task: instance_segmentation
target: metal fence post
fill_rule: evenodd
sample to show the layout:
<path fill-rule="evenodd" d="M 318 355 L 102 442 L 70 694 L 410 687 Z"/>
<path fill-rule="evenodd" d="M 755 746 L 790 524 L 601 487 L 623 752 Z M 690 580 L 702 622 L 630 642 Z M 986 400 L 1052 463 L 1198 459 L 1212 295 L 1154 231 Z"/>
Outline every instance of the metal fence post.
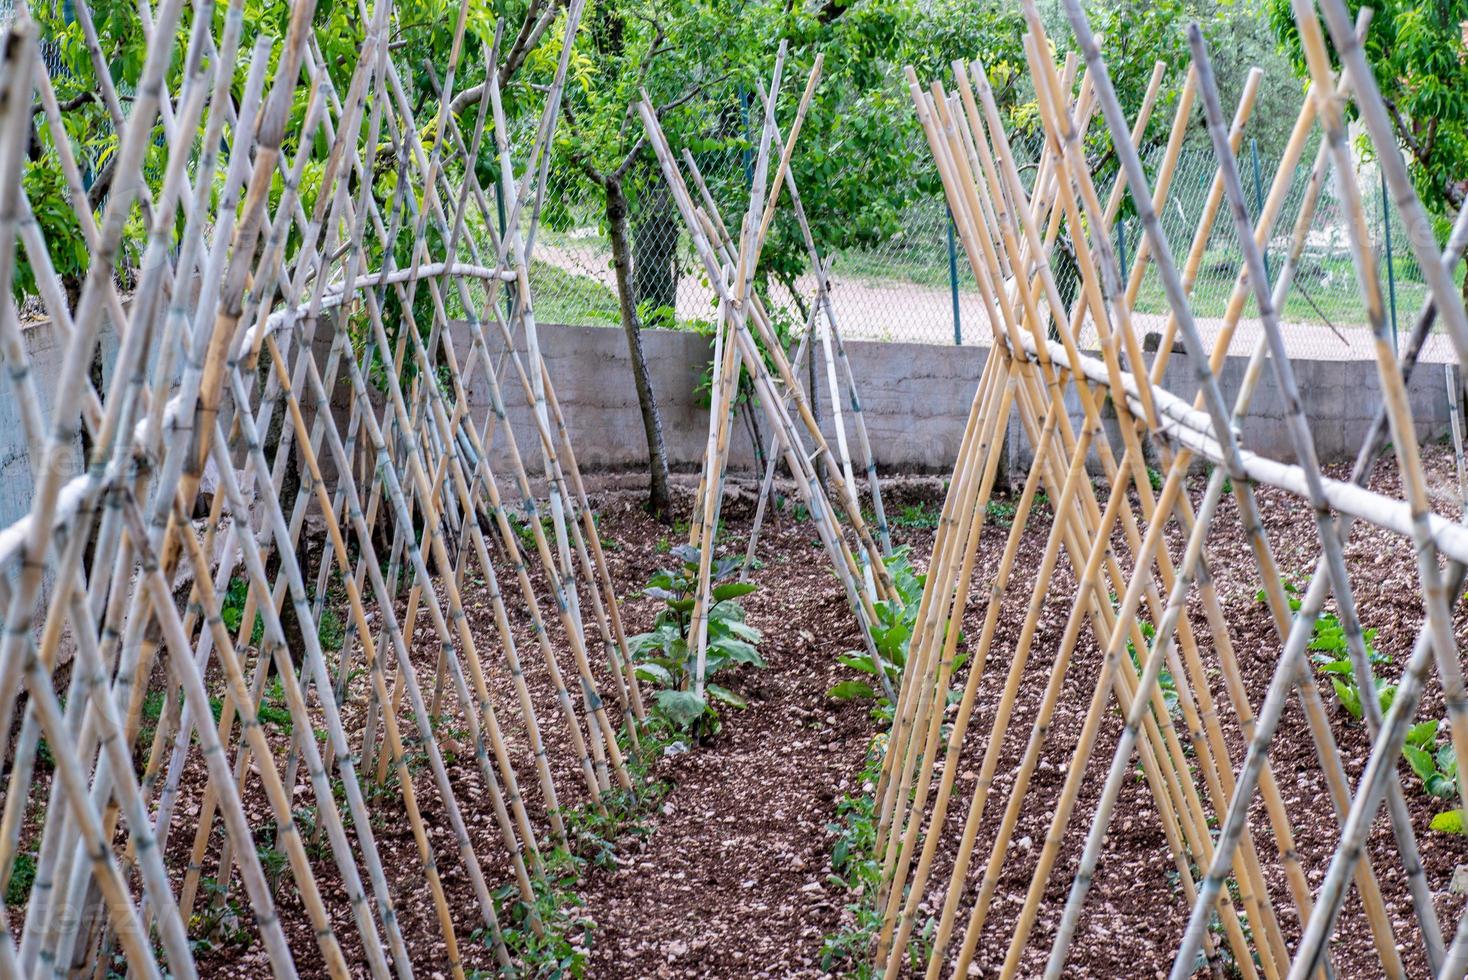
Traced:
<path fill-rule="evenodd" d="M 742 111 L 745 140 L 745 145 L 741 153 L 741 159 L 748 189 L 753 187 L 753 153 L 751 145 L 753 138 L 751 115 L 751 106 L 752 100 L 747 91 L 741 83 L 738 90 L 738 97 Z"/>
<path fill-rule="evenodd" d="M 955 242 L 955 231 L 951 210 L 947 210 L 947 248 L 953 323 L 953 333 L 955 345 L 962 345 L 962 340 L 958 284 L 957 256 Z"/>
<path fill-rule="evenodd" d="M 1129 277 L 1126 247 L 1126 221 L 1124 216 L 1117 219 L 1117 247 L 1120 269 L 1120 278 L 1124 284 Z"/>
<path fill-rule="evenodd" d="M 503 240 L 506 230 L 506 215 L 502 191 L 502 182 L 497 178 L 494 183 L 494 190 L 500 239 Z M 507 325 L 513 321 L 514 311 L 513 290 L 504 288 L 505 316 Z M 526 263 L 530 263 L 531 257 L 527 255 L 525 259 Z"/>
<path fill-rule="evenodd" d="M 1256 205 L 1255 221 L 1262 214 L 1264 205 L 1264 197 L 1262 181 L 1261 165 L 1257 142 L 1257 138 L 1251 137 L 1250 141 L 1252 161 L 1254 189 Z M 1267 241 L 1263 250 L 1263 256 L 1266 275 L 1273 277 L 1269 267 L 1268 248 Z"/>
<path fill-rule="evenodd" d="M 1380 187 L 1388 284 L 1389 307 L 1392 327 L 1393 347 L 1398 348 L 1397 308 L 1395 285 L 1395 277 L 1390 220 L 1390 205 L 1384 173 L 1379 164 L 1378 169 L 1381 180 Z"/>

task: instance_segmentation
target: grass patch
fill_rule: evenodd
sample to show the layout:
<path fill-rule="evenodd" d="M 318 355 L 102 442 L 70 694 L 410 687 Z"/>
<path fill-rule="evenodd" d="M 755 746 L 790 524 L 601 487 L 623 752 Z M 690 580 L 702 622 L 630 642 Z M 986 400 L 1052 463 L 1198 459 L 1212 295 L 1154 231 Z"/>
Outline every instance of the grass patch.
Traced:
<path fill-rule="evenodd" d="M 531 264 L 530 277 L 536 301 L 536 315 L 541 322 L 619 326 L 621 322 L 619 305 L 614 291 L 593 277 L 572 272 L 544 261 L 535 260 Z"/>
<path fill-rule="evenodd" d="M 5 903 L 7 907 L 18 907 L 27 901 L 35 879 L 36 871 L 36 856 L 29 851 L 16 854 L 10 878 L 6 886 Z"/>

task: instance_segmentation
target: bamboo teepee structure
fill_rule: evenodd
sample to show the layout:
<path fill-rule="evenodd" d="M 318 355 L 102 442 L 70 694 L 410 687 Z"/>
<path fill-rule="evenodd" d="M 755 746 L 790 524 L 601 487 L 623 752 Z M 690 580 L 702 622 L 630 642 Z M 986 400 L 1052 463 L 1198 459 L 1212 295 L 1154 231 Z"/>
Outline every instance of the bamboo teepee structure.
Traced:
<path fill-rule="evenodd" d="M 356 8 L 366 38 L 345 91 L 336 89 L 313 31 L 314 3 L 293 4 L 285 37 L 245 36 L 242 2 L 142 6 L 148 53 L 125 115 L 85 0 L 74 3 L 117 134 L 116 179 L 99 222 L 88 202 L 33 22 L 20 4 L 0 43 L 0 283 L 25 256 L 66 357 L 46 411 L 35 387 L 10 289 L 0 299 L 0 332 L 9 392 L 19 406 L 36 484 L 29 515 L 0 532 L 0 729 L 11 733 L 0 841 L 0 891 L 13 880 L 27 824 L 39 825 L 23 922 L 0 922 L 0 974 L 9 976 L 122 962 L 139 976 L 194 976 L 198 925 L 243 889 L 237 928 L 253 933 L 274 975 L 413 975 L 400 903 L 426 894 L 436 923 L 419 962 L 464 976 L 463 944 L 481 931 L 500 966 L 510 967 L 492 887 L 509 877 L 534 929 L 542 846 L 565 843 L 562 806 L 628 792 L 642 706 L 606 561 L 538 334 L 527 270 L 572 46 L 585 0 L 572 0 L 554 26 L 564 38 L 531 145 L 512 146 L 499 93 L 497 39 L 471 129 L 450 113 L 470 9 L 461 4 L 431 130 L 416 120 L 389 43 L 396 19 L 389 1 Z M 34 101 L 38 102 L 92 259 L 78 300 L 67 302 L 21 180 Z M 410 829 L 421 875 L 389 881 L 377 834 L 390 825 Z M 130 300 L 114 279 L 127 220 L 139 211 L 149 231 Z M 105 322 L 120 340 L 111 375 L 99 393 L 87 373 Z M 288 937 L 278 905 L 282 878 L 311 928 Z M 168 163 L 160 178 L 142 166 L 161 124 Z M 338 651 L 322 638 L 343 599 L 348 625 Z M 501 186 L 480 187 L 474 161 L 493 156 Z M 91 450 L 80 471 L 69 462 L 81 430 Z M 517 434 L 505 406 L 519 402 L 529 420 Z M 200 486 L 213 490 L 207 518 L 194 515 Z M 225 626 L 231 584 L 247 591 Z M 500 227 L 488 196 L 497 191 L 508 215 Z M 290 741 L 267 737 L 270 710 Z M 303 104 L 304 122 L 286 138 L 287 120 Z M 44 748 L 54 769 L 43 781 L 36 760 Z M 468 883 L 456 905 L 445 877 Z M 488 610 L 482 630 L 471 627 L 470 610 Z"/>
<path fill-rule="evenodd" d="M 1441 255 L 1428 236 L 1413 236 L 1429 294 L 1400 352 L 1392 345 L 1343 116 L 1349 101 L 1364 125 L 1395 203 L 1411 227 L 1428 228 L 1360 42 L 1370 11 L 1353 26 L 1342 0 L 1294 1 L 1312 82 L 1268 197 L 1251 225 L 1235 158 L 1259 85 L 1254 72 L 1229 123 L 1198 28 L 1163 158 L 1150 173 L 1138 155 L 1166 67 L 1159 64 L 1137 118 L 1127 120 L 1079 0 L 1063 4 L 1085 62 L 1056 63 L 1034 0 L 1025 0 L 1025 48 L 1046 141 L 1036 172 L 1023 179 L 983 61 L 953 65 L 953 94 L 908 72 L 911 94 L 995 333 L 941 522 L 877 790 L 883 885 L 875 966 L 889 978 L 904 972 L 918 930 L 926 976 L 1064 975 L 1081 940 L 1126 944 L 1144 917 L 1149 944 L 1168 943 L 1174 979 L 1227 963 L 1242 976 L 1407 975 L 1402 951 L 1415 946 L 1434 976 L 1459 977 L 1468 963 L 1468 916 L 1447 937 L 1427 877 L 1397 765 L 1426 684 L 1440 685 L 1458 758 L 1468 746 L 1468 712 L 1452 617 L 1468 556 L 1463 525 L 1432 513 L 1406 384 L 1428 332 L 1439 325 L 1468 364 L 1468 316 L 1452 277 L 1468 242 L 1468 210 L 1461 214 Z M 1318 461 L 1279 318 L 1329 179 L 1351 223 L 1351 244 L 1384 397 L 1348 481 L 1326 477 Z M 1369 693 L 1361 698 L 1372 749 L 1353 785 L 1306 654 L 1319 615 L 1332 598 L 1359 691 L 1375 692 L 1376 676 L 1358 614 L 1344 545 L 1357 521 L 1409 539 L 1417 555 L 1424 624 L 1386 712 Z M 1253 704 L 1236 649 L 1237 635 L 1208 567 L 1223 493 L 1231 492 L 1277 639 L 1268 695 Z M 1146 908 L 1088 908 L 1098 867 L 1141 829 L 1166 843 L 1178 885 Z M 1185 132 L 1200 104 L 1219 167 L 1188 250 L 1175 254 L 1160 222 Z M 1254 494 L 1256 485 L 1279 487 L 1310 505 L 1320 550 L 1314 574 L 1292 609 Z M 977 581 L 977 552 L 1007 422 L 1016 413 L 1034 454 L 1001 559 Z M 1243 258 L 1217 342 L 1204 345 L 1189 295 L 1217 221 Z M 1268 756 L 1286 713 L 1304 718 L 1331 809 L 1293 807 Z M 1241 446 L 1238 428 L 1267 369 L 1282 394 L 1296 461 L 1279 463 Z M 1217 377 L 1247 304 L 1263 322 L 1235 403 L 1224 403 Z M 1132 316 L 1148 269 L 1161 283 L 1170 313 L 1154 356 L 1145 357 Z M 1087 163 L 1085 138 L 1099 109 L 1120 171 L 1104 200 Z M 1039 568 L 1017 567 L 1022 530 L 1042 491 L 1053 513 Z M 1128 198 L 1146 234 L 1125 279 L 1113 245 L 1117 209 Z M 975 586 L 989 599 L 962 684 L 953 667 L 965 607 Z M 1375 959 L 1337 962 L 1331 953 L 1348 897 Z M 1277 228 L 1295 167 L 1317 131 L 1320 144 L 1293 229 Z M 1050 256 L 1061 228 L 1069 233 L 1082 276 L 1073 302 L 1063 300 Z M 1177 340 L 1199 393 L 1191 406 L 1162 384 Z M 1070 608 L 1059 645 L 1037 642 L 1042 613 L 1059 586 Z M 1364 488 L 1389 443 L 1402 481 L 1401 499 Z M 1071 668 L 1087 628 L 1104 658 L 1092 682 Z M 1116 820 L 1119 796 L 1139 769 L 1150 805 Z M 1310 863 L 1295 843 L 1302 822 L 1331 840 L 1327 858 Z M 1395 849 L 1365 848 L 1366 836 L 1384 806 Z M 1183 480 L 1199 461 L 1212 467 L 1201 502 L 1191 499 Z M 1024 874 L 1030 884 L 1016 902 L 996 894 L 1002 877 Z M 1044 814 L 1043 839 L 1016 838 L 1024 812 Z M 1287 233 L 1285 263 L 1267 269 L 1261 249 Z M 1171 932 L 1157 905 L 1186 912 L 1186 929 Z M 1024 746 L 1017 765 L 1001 767 L 1006 736 Z M 1083 352 L 1076 341 L 1084 324 L 1094 327 L 1099 350 Z M 1385 892 L 1403 895 L 1410 914 L 1388 915 Z M 1087 785 L 1093 757 L 1103 761 L 1104 783 Z M 1023 616 L 1018 635 L 998 629 L 1004 616 Z M 1164 671 L 1175 689 L 1175 710 L 1159 688 Z M 1344 70 L 1337 76 L 1326 53 L 1327 35 Z M 1116 417 L 1114 438 L 1102 425 L 1108 401 Z M 1155 487 L 1146 468 L 1153 459 L 1163 472 Z M 1123 723 L 1105 725 L 1114 703 Z"/>
<path fill-rule="evenodd" d="M 708 609 L 712 603 L 712 559 L 722 500 L 739 374 L 746 371 L 774 435 L 776 452 L 770 452 L 743 561 L 743 574 L 750 569 L 778 460 L 784 458 L 856 620 L 879 685 L 891 696 L 893 685 L 870 632 L 877 619 L 874 604 L 894 597 L 894 587 L 884 559 L 892 549 L 876 467 L 855 378 L 843 344 L 831 296 L 827 262 L 819 252 L 790 167 L 797 140 L 821 76 L 823 56 L 816 56 L 787 135 L 782 136 L 775 112 L 787 53 L 781 44 L 768 91 L 759 92 L 764 109 L 749 198 L 737 238 L 732 235 L 691 153 L 684 151 L 682 160 L 700 195 L 696 200 L 663 132 L 657 107 L 644 95 L 636 106 L 668 187 L 718 300 L 708 441 L 688 539 L 699 555 L 698 583 L 693 613 L 695 656 L 694 693 L 703 696 Z M 805 330 L 793 360 L 781 345 L 767 304 L 755 289 L 759 262 L 782 192 L 787 189 L 816 285 Z M 801 365 L 819 343 L 832 408 L 837 454 L 833 452 L 799 378 Z M 861 504 L 843 408 L 843 387 L 850 411 L 875 526 L 871 528 Z M 835 506 L 829 502 L 818 464 L 823 459 L 831 463 L 826 472 Z M 770 175 L 772 148 L 780 147 L 773 179 Z"/>

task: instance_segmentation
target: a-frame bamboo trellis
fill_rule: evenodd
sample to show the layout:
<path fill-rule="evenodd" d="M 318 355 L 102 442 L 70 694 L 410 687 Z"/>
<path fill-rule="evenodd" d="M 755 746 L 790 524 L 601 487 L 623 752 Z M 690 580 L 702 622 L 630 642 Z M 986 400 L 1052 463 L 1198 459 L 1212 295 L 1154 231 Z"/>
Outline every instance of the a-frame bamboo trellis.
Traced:
<path fill-rule="evenodd" d="M 563 844 L 562 804 L 634 791 L 627 766 L 643 710 L 606 561 L 538 336 L 527 266 L 545 189 L 547 156 L 584 0 L 572 0 L 560 17 L 561 52 L 531 146 L 511 146 L 498 90 L 498 40 L 470 129 L 449 113 L 471 8 L 461 4 L 432 129 L 419 125 L 390 52 L 392 4 L 357 5 L 365 39 L 345 92 L 336 89 L 312 30 L 314 3 L 293 4 L 285 38 L 246 37 L 243 2 L 142 5 L 148 53 L 125 116 L 85 0 L 74 3 L 117 134 L 116 178 L 100 222 L 95 220 L 28 11 L 20 4 L 0 43 L 0 283 L 25 255 L 66 356 L 46 412 L 29 372 L 18 312 L 7 285 L 0 303 L 0 337 L 10 391 L 20 409 L 36 482 L 30 515 L 0 533 L 0 728 L 11 733 L 0 840 L 0 890 L 12 879 L 24 839 L 35 873 L 22 924 L 0 911 L 0 975 L 108 965 L 115 951 L 138 976 L 196 976 L 193 940 L 203 908 L 224 909 L 238 886 L 252 914 L 237 926 L 256 934 L 275 975 L 414 974 L 399 906 L 404 895 L 430 895 L 434 919 L 421 958 L 464 976 L 463 943 L 482 929 L 493 962 L 510 965 L 491 888 L 507 876 L 533 912 L 543 844 Z M 79 300 L 66 301 L 20 178 L 35 101 L 93 257 Z M 389 881 L 375 836 L 380 817 L 409 827 L 422 876 Z M 149 230 L 133 296 L 125 304 L 114 277 L 126 221 L 137 210 Z M 274 886 L 287 875 L 314 938 L 288 940 Z M 120 338 L 114 368 L 100 393 L 87 372 L 105 322 Z M 504 233 L 473 165 L 484 153 L 497 159 Z M 320 627 L 344 595 L 348 629 L 339 652 L 325 648 Z M 168 161 L 161 179 L 149 180 L 141 164 L 161 125 Z M 225 627 L 225 595 L 232 581 L 249 587 L 235 630 Z M 165 866 L 168 838 L 192 827 L 186 868 Z M 473 767 L 451 771 L 443 725 L 456 730 Z M 518 442 L 505 405 L 524 399 L 530 445 Z M 261 717 L 269 698 L 290 740 L 271 740 Z M 194 520 L 195 495 L 206 478 L 214 492 L 207 520 Z M 64 701 L 53 676 L 64 644 L 72 652 Z M 92 447 L 80 473 L 69 462 L 83 427 Z M 469 608 L 489 609 L 491 640 L 470 626 Z M 467 882 L 468 902 L 451 903 L 445 875 Z M 432 798 L 420 798 L 415 770 L 431 772 Z M 150 740 L 139 738 L 148 704 L 158 706 Z M 47 780 L 35 768 L 43 744 L 54 766 Z M 285 131 L 297 104 L 306 106 L 299 130 Z M 299 467 L 299 491 L 285 489 L 292 462 Z M 285 857 L 277 869 L 261 862 L 267 848 Z M 22 834 L 44 812 L 39 842 Z M 190 761 L 205 784 L 185 788 Z M 174 591 L 190 582 L 182 612 Z"/>
<path fill-rule="evenodd" d="M 742 563 L 746 575 L 752 561 L 778 460 L 785 460 L 853 613 L 879 686 L 893 696 L 892 682 L 872 637 L 877 602 L 894 598 L 894 586 L 883 557 L 892 551 L 874 458 L 856 385 L 829 292 L 828 267 L 815 242 L 789 164 L 820 77 L 824 56 L 816 57 L 787 135 L 782 136 L 775 114 L 787 50 L 781 44 L 769 90 L 760 92 L 764 112 L 749 201 L 737 239 L 732 235 L 691 153 L 685 151 L 682 159 L 700 194 L 696 201 L 662 130 L 657 109 L 644 93 L 637 107 L 665 180 L 720 304 L 716 320 L 708 442 L 688 542 L 699 554 L 698 582 L 692 619 L 695 632 L 694 694 L 704 696 L 707 617 L 713 598 L 713 548 L 720 515 L 739 374 L 746 370 L 775 437 L 758 498 L 755 521 Z M 793 361 L 779 342 L 767 305 L 754 288 L 761 254 L 782 192 L 786 187 L 817 286 L 806 327 Z M 821 347 L 839 455 L 834 455 L 798 379 L 801 365 L 817 342 Z M 861 503 L 842 406 L 844 384 L 877 530 L 869 528 Z M 828 461 L 827 478 L 850 534 L 827 498 L 817 464 Z M 781 147 L 773 178 L 769 174 L 772 146 Z"/>
<path fill-rule="evenodd" d="M 1463 525 L 1432 513 L 1405 383 L 1429 330 L 1439 324 L 1468 363 L 1468 316 L 1452 277 L 1468 242 L 1468 210 L 1460 216 L 1441 255 L 1424 234 L 1412 241 L 1430 293 L 1400 353 L 1391 344 L 1343 117 L 1348 97 L 1363 121 L 1395 203 L 1411 227 L 1428 228 L 1360 42 L 1370 12 L 1353 26 L 1341 0 L 1294 1 L 1312 83 L 1269 195 L 1251 227 L 1235 156 L 1258 86 L 1250 77 L 1230 128 L 1198 29 L 1164 157 L 1152 175 L 1138 157 L 1163 65 L 1136 119 L 1126 120 L 1079 0 L 1064 3 L 1085 63 L 1057 65 L 1033 0 L 1026 0 L 1026 52 L 1047 144 L 1032 181 L 1023 182 L 983 62 L 953 65 L 956 95 L 909 75 L 911 93 L 995 334 L 943 513 L 878 789 L 882 920 L 874 962 L 889 978 L 905 970 L 914 932 L 930 926 L 926 975 L 1064 975 L 1077 938 L 1093 927 L 1085 905 L 1099 864 L 1127 836 L 1112 821 L 1122 786 L 1140 765 L 1153 808 L 1139 818 L 1159 827 L 1177 871 L 1177 898 L 1190 913 L 1185 930 L 1165 932 L 1176 979 L 1227 953 L 1241 976 L 1405 975 L 1402 950 L 1415 944 L 1434 976 L 1459 977 L 1468 963 L 1468 916 L 1447 940 L 1422 861 L 1396 762 L 1431 674 L 1444 693 L 1457 756 L 1468 747 L 1468 708 L 1452 620 L 1468 553 Z M 1384 397 L 1348 482 L 1323 476 L 1278 318 L 1329 179 L 1351 222 L 1352 248 Z M 1370 694 L 1362 698 L 1372 751 L 1352 786 L 1305 651 L 1328 596 L 1333 599 L 1360 691 L 1377 689 L 1342 546 L 1356 520 L 1410 539 L 1417 555 L 1425 623 L 1385 713 Z M 1231 490 L 1278 638 L 1272 682 L 1262 703 L 1251 703 L 1224 606 L 1209 571 L 1210 533 L 1224 491 Z M 1034 455 L 1003 554 L 992 577 L 978 583 L 989 600 L 953 710 L 954 660 L 1007 419 L 1016 411 Z M 1185 131 L 1199 101 L 1219 164 L 1207 204 L 1181 269 L 1159 224 Z M 1292 610 L 1259 515 L 1255 485 L 1280 487 L 1310 504 L 1321 550 L 1314 576 Z M 1335 812 L 1291 812 L 1268 756 L 1285 711 L 1302 711 Z M 1205 348 L 1188 294 L 1218 220 L 1226 220 L 1243 259 L 1220 335 Z M 1285 464 L 1248 452 L 1237 433 L 1265 369 L 1281 391 L 1297 461 Z M 1077 733 L 1057 745 L 1053 727 L 1083 629 L 1105 653 Z M 1282 268 L 1266 269 L 1261 247 L 1275 239 L 1291 176 L 1317 126 L 1322 137 Z M 1216 379 L 1245 306 L 1252 302 L 1263 324 L 1234 405 L 1225 405 Z M 1155 356 L 1145 358 L 1131 315 L 1150 262 L 1171 310 Z M 1348 894 L 1356 900 L 1378 962 L 1332 962 L 1331 947 Z M 1104 202 L 1092 180 L 1083 140 L 1099 108 L 1121 167 Z M 1039 621 L 1063 560 L 1076 581 L 1058 650 L 1036 643 Z M 1015 567 L 1025 521 L 1043 491 L 1054 513 L 1038 570 Z M 1146 234 L 1125 280 L 1113 247 L 1113 220 L 1128 197 Z M 1062 226 L 1070 233 L 1082 278 L 1073 303 L 1063 301 L 1049 257 Z M 1191 406 L 1161 385 L 1178 339 L 1200 392 Z M 1308 867 L 1294 844 L 1300 820 L 1325 828 L 1335 847 L 1327 860 Z M 1392 446 L 1405 495 L 1398 500 L 1364 488 L 1386 445 Z M 1001 875 L 1026 867 L 1032 882 L 1017 908 L 995 898 Z M 1369 854 L 1364 842 L 1384 803 L 1396 850 Z M 1025 806 L 1044 814 L 1049 827 L 1036 845 L 1014 839 Z M 1007 599 L 1022 602 L 1023 625 L 1014 641 L 995 639 Z M 1200 504 L 1185 492 L 1184 479 L 1195 460 L 1213 466 Z M 1111 753 L 1103 786 L 1083 787 L 1095 753 Z M 1036 776 L 1045 752 L 1067 756 L 1060 779 Z M 998 771 L 1011 731 L 1025 747 L 1016 768 Z M 1095 355 L 1077 348 L 1080 326 L 1090 321 L 1100 341 Z M 1412 908 L 1407 921 L 1387 915 L 1388 888 Z M 1102 732 L 1113 697 L 1125 722 L 1114 737 Z M 1121 445 L 1114 448 L 1099 413 L 1109 399 Z M 1176 688 L 1177 713 L 1170 712 L 1158 684 L 1165 670 Z M 1085 836 L 1083 851 L 1061 853 L 1069 826 Z M 1326 54 L 1326 32 L 1345 70 L 1337 79 Z M 1119 910 L 1154 925 L 1159 913 L 1151 907 Z M 1225 728 L 1242 735 L 1248 751 L 1232 750 Z M 1148 459 L 1162 466 L 1160 489 L 1149 481 Z M 975 710 L 983 691 L 993 713 Z"/>

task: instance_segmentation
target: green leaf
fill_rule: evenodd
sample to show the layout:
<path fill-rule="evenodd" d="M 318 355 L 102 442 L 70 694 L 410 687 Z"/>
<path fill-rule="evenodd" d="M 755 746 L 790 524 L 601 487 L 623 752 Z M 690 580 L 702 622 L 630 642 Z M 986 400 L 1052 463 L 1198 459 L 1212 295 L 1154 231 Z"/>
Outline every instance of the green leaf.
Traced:
<path fill-rule="evenodd" d="M 747 702 L 741 696 L 717 684 L 709 683 L 705 686 L 707 693 L 719 700 L 738 708 L 743 709 L 747 707 Z"/>
<path fill-rule="evenodd" d="M 759 642 L 762 638 L 762 632 L 739 620 L 718 621 L 718 626 L 729 634 L 754 643 Z M 711 628 L 715 624 L 711 623 Z"/>
<path fill-rule="evenodd" d="M 744 609 L 736 602 L 723 602 L 714 605 L 709 614 L 711 622 L 717 621 L 722 622 L 743 624 L 745 619 Z M 753 626 L 747 628 L 753 630 Z"/>
<path fill-rule="evenodd" d="M 719 602 L 740 597 L 754 592 L 758 587 L 755 583 L 745 582 L 728 582 L 715 586 L 712 590 L 713 599 Z"/>
<path fill-rule="evenodd" d="M 1468 833 L 1468 828 L 1465 828 L 1464 814 L 1461 808 L 1442 812 L 1434 816 L 1429 823 L 1430 829 L 1438 832 L 1461 835 Z"/>
<path fill-rule="evenodd" d="M 1426 784 L 1430 778 L 1437 774 L 1437 769 L 1431 755 L 1422 749 L 1413 745 L 1404 745 L 1403 754 L 1415 774 Z"/>
<path fill-rule="evenodd" d="M 1414 725 L 1409 731 L 1406 738 L 1407 746 L 1414 746 L 1421 749 L 1432 744 L 1436 738 L 1439 724 L 1438 720 L 1430 720 Z"/>
<path fill-rule="evenodd" d="M 729 637 L 725 637 L 710 641 L 709 649 L 722 655 L 732 662 L 747 664 L 751 664 L 758 667 L 764 667 L 765 663 L 756 648 L 745 641 Z"/>
<path fill-rule="evenodd" d="M 658 708 L 675 727 L 682 729 L 690 728 L 704 714 L 708 707 L 703 698 L 690 691 L 664 690 L 657 692 L 656 697 Z"/>
<path fill-rule="evenodd" d="M 1437 768 L 1447 777 L 1456 781 L 1458 773 L 1458 766 L 1455 751 L 1451 742 L 1446 742 L 1438 749 L 1436 754 Z"/>
<path fill-rule="evenodd" d="M 875 699 L 875 693 L 871 686 L 860 680 L 847 680 L 837 684 L 828 690 L 827 695 L 836 700 Z"/>
<path fill-rule="evenodd" d="M 837 658 L 839 663 L 852 669 L 875 676 L 876 670 L 871 660 L 866 654 L 855 651 L 849 651 Z"/>
<path fill-rule="evenodd" d="M 1457 795 L 1457 789 L 1454 781 L 1443 773 L 1433 773 L 1425 782 L 1425 786 L 1429 795 L 1444 799 L 1450 799 Z"/>
<path fill-rule="evenodd" d="M 671 672 L 664 667 L 653 663 L 645 663 L 637 666 L 636 673 L 639 678 L 665 687 L 673 685 L 673 678 Z"/>
<path fill-rule="evenodd" d="M 1337 678 L 1332 677 L 1331 682 L 1336 694 L 1342 706 L 1354 720 L 1361 720 L 1363 712 L 1358 691 L 1354 686 L 1343 682 Z"/>

